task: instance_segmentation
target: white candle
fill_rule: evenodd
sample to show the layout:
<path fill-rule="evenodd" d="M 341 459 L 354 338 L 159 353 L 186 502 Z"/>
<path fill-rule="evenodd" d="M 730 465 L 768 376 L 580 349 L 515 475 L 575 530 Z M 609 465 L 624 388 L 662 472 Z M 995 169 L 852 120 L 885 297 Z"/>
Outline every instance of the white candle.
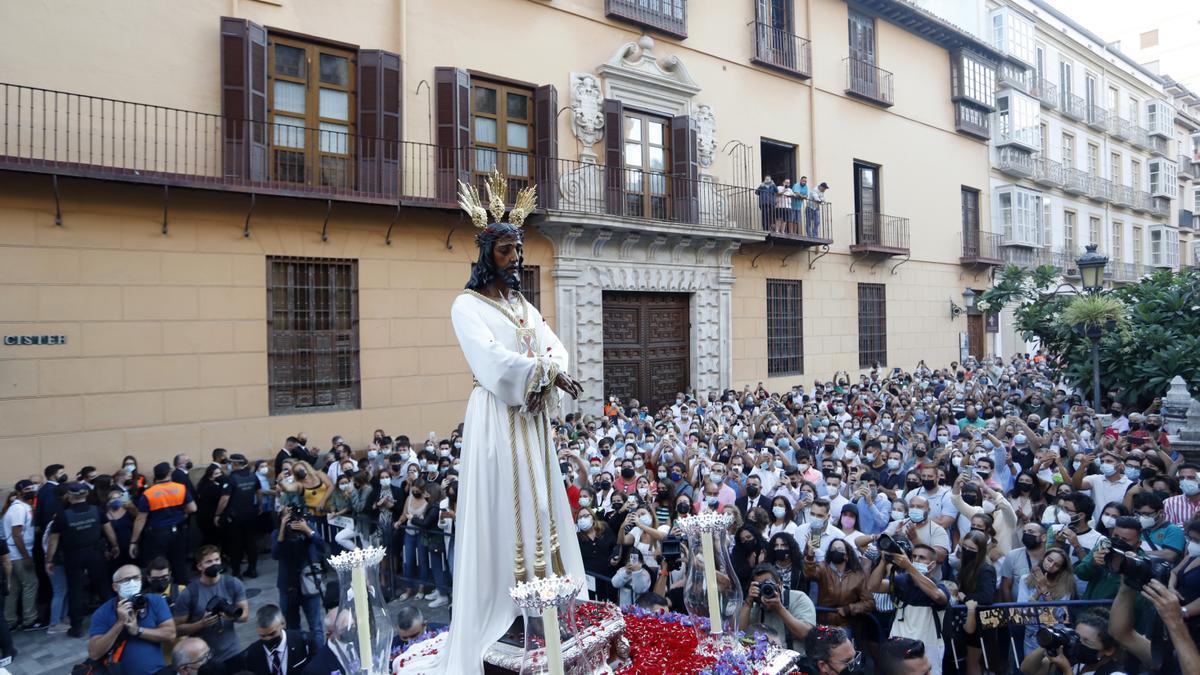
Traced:
<path fill-rule="evenodd" d="M 719 591 L 717 586 L 716 567 L 714 552 L 713 537 L 711 532 L 703 532 L 702 537 L 702 548 L 704 559 L 704 567 L 710 624 L 710 631 L 714 634 L 722 633 L 722 624 L 720 614 L 720 608 Z"/>
<path fill-rule="evenodd" d="M 368 672 L 373 671 L 372 648 L 370 636 L 370 618 L 365 574 L 365 570 L 360 566 L 355 566 L 352 571 L 352 588 L 354 596 L 355 617 L 359 647 L 360 670 Z"/>
<path fill-rule="evenodd" d="M 563 675 L 564 671 L 560 638 L 560 631 L 557 613 L 557 606 L 549 605 L 543 611 L 542 615 L 546 646 L 546 656 L 550 675 Z"/>

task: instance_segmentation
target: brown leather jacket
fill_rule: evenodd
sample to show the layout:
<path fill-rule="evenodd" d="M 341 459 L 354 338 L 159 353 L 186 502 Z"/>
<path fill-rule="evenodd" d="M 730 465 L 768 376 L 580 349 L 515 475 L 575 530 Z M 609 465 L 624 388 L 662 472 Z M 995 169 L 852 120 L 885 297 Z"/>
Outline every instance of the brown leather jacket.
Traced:
<path fill-rule="evenodd" d="M 811 559 L 806 559 L 804 567 L 806 578 L 816 582 L 818 590 L 817 606 L 838 608 L 847 607 L 847 612 L 851 615 L 868 614 L 876 608 L 873 596 L 867 587 L 868 571 L 849 572 L 840 578 L 829 563 L 818 564 Z M 847 625 L 847 618 L 835 613 L 818 612 L 818 623 L 841 626 Z"/>

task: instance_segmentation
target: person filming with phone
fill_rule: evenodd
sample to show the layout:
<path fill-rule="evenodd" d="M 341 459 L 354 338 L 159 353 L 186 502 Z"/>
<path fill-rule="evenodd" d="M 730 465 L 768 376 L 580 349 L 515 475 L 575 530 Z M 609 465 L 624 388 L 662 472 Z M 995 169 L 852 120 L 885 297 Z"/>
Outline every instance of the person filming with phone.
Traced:
<path fill-rule="evenodd" d="M 888 535 L 884 535 L 876 542 L 881 554 L 881 562 L 875 566 L 868 581 L 868 588 L 873 592 L 891 594 L 897 609 L 889 637 L 911 638 L 925 643 L 933 675 L 941 675 L 944 647 L 942 631 L 943 611 L 951 602 L 948 590 L 929 576 L 937 561 L 937 554 L 931 546 L 921 543 L 914 546 L 903 540 L 894 539 Z"/>

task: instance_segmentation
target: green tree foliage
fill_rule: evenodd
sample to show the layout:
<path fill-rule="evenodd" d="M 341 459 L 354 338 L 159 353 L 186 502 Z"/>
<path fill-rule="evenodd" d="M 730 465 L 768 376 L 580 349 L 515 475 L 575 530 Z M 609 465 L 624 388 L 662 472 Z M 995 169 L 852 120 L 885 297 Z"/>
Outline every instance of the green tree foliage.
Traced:
<path fill-rule="evenodd" d="M 1050 265 L 1027 271 L 1010 265 L 999 272 L 995 285 L 981 296 L 979 308 L 993 313 L 1006 306 L 1014 306 L 1016 326 L 1026 341 L 1036 339 L 1052 359 L 1059 363 L 1068 382 L 1087 391 L 1091 380 L 1091 341 L 1076 324 L 1115 319 L 1116 328 L 1105 331 L 1100 339 L 1101 389 L 1128 405 L 1145 406 L 1154 398 L 1164 395 L 1173 376 L 1182 375 L 1192 391 L 1200 391 L 1200 272 L 1193 270 L 1177 273 L 1164 269 L 1142 279 L 1139 283 L 1115 288 L 1100 299 L 1080 297 L 1059 291 L 1070 289 L 1057 283 L 1060 272 Z"/>

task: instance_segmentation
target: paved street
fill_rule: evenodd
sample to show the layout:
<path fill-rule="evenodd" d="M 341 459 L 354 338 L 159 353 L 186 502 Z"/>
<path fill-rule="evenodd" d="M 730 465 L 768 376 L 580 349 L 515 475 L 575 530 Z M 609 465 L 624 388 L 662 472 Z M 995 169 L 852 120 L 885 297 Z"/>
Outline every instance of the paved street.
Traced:
<path fill-rule="evenodd" d="M 7 670 L 14 675 L 64 675 L 70 672 L 72 666 L 86 658 L 86 638 L 73 639 L 65 635 L 49 636 L 44 630 L 30 633 L 14 633 L 13 637 L 19 656 Z M 260 560 L 259 568 L 260 574 L 257 579 L 247 579 L 247 589 L 252 613 L 263 604 L 277 601 L 278 594 L 274 585 L 276 562 L 266 557 Z M 428 621 L 439 622 L 449 622 L 448 608 L 429 609 L 427 603 L 421 601 L 420 605 Z M 238 634 L 244 647 L 256 639 L 252 615 L 250 620 L 238 626 Z M 392 607 L 398 607 L 401 603 L 393 603 Z"/>

